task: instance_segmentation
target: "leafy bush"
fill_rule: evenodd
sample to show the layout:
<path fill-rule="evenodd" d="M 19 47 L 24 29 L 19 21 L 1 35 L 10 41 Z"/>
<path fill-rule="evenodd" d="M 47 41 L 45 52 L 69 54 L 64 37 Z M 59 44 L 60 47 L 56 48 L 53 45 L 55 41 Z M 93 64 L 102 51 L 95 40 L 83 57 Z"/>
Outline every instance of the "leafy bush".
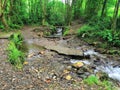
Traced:
<path fill-rule="evenodd" d="M 79 29 L 77 34 L 79 35 L 77 36 L 82 36 L 84 34 L 88 36 L 91 36 L 92 35 L 92 31 L 93 33 L 96 29 L 95 28 L 90 26 L 91 25 L 86 24 L 88 25 L 84 25 Z"/>
<path fill-rule="evenodd" d="M 105 90 L 113 90 L 113 86 L 111 82 L 107 81 L 103 81 L 101 84 L 104 88 L 105 86 Z"/>
<path fill-rule="evenodd" d="M 81 27 L 78 31 L 77 35 L 81 37 L 87 37 L 93 39 L 95 39 L 93 38 L 100 40 L 98 39 L 106 41 L 109 45 L 119 47 L 120 45 L 120 32 L 109 30 L 111 29 L 108 29 L 104 28 L 108 25 L 105 26 L 104 24 L 102 28 L 101 25 L 103 24 L 98 25 L 98 24 L 95 25 L 91 23 L 92 24 L 88 23 L 90 24 L 86 24 Z"/>
<path fill-rule="evenodd" d="M 71 27 L 65 27 L 64 29 L 63 36 L 65 36 L 69 34 L 70 28 Z"/>
<path fill-rule="evenodd" d="M 4 26 L 0 24 L 0 29 L 4 29 Z"/>
<path fill-rule="evenodd" d="M 99 80 L 96 76 L 92 75 L 90 76 L 83 81 L 89 85 L 92 85 L 100 83 L 99 82 Z"/>
<path fill-rule="evenodd" d="M 99 37 L 100 35 L 103 39 L 108 41 L 109 42 L 113 41 L 113 37 L 112 32 L 111 30 L 106 30 L 102 31 L 99 33 Z"/>
<path fill-rule="evenodd" d="M 10 39 L 10 43 L 8 45 L 8 50 L 7 48 L 8 52 L 8 61 L 18 69 L 22 69 L 24 61 L 25 61 L 25 54 L 26 53 L 22 52 L 21 47 L 24 47 L 22 46 L 23 44 L 23 38 L 20 33 L 15 33 L 17 34 L 12 34 L 9 39 Z"/>
<path fill-rule="evenodd" d="M 48 3 L 47 8 L 47 20 L 49 24 L 54 25 L 64 25 L 65 21 L 64 16 L 65 9 L 64 8 L 64 4 L 60 1 L 52 1 Z"/>
<path fill-rule="evenodd" d="M 17 34 L 12 34 L 9 39 L 10 40 L 13 42 L 14 42 L 15 45 L 19 50 L 20 48 L 21 47 L 23 42 L 23 38 L 21 34 L 19 33 L 15 33 Z"/>
<path fill-rule="evenodd" d="M 23 67 L 23 64 L 25 60 L 24 58 L 24 56 L 25 58 L 24 53 L 17 49 L 14 43 L 14 42 L 11 41 L 8 46 L 8 50 L 7 48 L 8 52 L 8 61 L 17 68 L 20 69 Z"/>
<path fill-rule="evenodd" d="M 100 81 L 97 76 L 93 75 L 89 76 L 88 78 L 84 79 L 84 83 L 85 83 L 91 86 L 94 85 L 98 85 L 104 88 L 104 90 L 113 90 L 114 88 L 113 86 L 112 88 L 112 83 L 110 81 L 106 80 Z"/>
<path fill-rule="evenodd" d="M 10 24 L 10 26 L 9 24 L 10 28 L 15 29 L 20 29 L 22 27 L 20 25 L 14 24 Z"/>
<path fill-rule="evenodd" d="M 120 34 L 117 32 L 115 32 L 111 30 L 106 29 L 108 30 L 106 30 L 99 32 L 99 36 L 100 36 L 110 44 L 110 45 L 115 46 L 120 46 Z"/>
<path fill-rule="evenodd" d="M 110 26 L 111 22 L 109 18 L 102 18 L 98 17 L 94 17 L 88 21 L 88 24 L 93 27 L 96 27 L 97 30 L 103 30 L 107 28 L 110 29 Z"/>

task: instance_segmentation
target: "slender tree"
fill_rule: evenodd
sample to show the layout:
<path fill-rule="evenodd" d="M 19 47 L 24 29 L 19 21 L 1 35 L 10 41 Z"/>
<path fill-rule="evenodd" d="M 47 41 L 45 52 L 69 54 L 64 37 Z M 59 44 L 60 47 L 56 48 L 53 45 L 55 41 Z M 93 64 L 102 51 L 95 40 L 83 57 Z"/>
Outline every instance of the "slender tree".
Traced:
<path fill-rule="evenodd" d="M 7 23 L 5 16 L 5 11 L 7 3 L 7 0 L 0 0 L 0 19 L 2 23 L 4 26 L 5 30 L 8 30 L 9 28 L 8 24 Z"/>
<path fill-rule="evenodd" d="M 74 8 L 74 16 L 73 14 L 74 18 L 75 19 L 79 19 L 81 15 L 80 16 L 81 13 L 83 0 L 73 0 L 72 4 L 73 10 Z"/>
<path fill-rule="evenodd" d="M 47 14 L 46 12 L 47 10 L 46 11 L 47 7 L 48 0 L 40 0 L 41 9 L 42 17 L 42 25 L 45 25 L 46 20 L 46 16 Z"/>
<path fill-rule="evenodd" d="M 94 17 L 98 16 L 98 11 L 99 13 L 102 3 L 101 5 L 102 0 L 87 0 L 85 7 L 85 17 L 86 19 L 90 19 Z"/>
<path fill-rule="evenodd" d="M 114 30 L 116 29 L 116 25 L 118 13 L 119 8 L 120 4 L 120 0 L 116 0 L 115 9 L 114 10 L 112 22 L 111 29 Z"/>
<path fill-rule="evenodd" d="M 103 3 L 101 15 L 102 18 L 105 14 L 105 11 L 107 3 L 108 0 L 104 0 Z"/>
<path fill-rule="evenodd" d="M 65 6 L 66 10 L 65 17 L 65 21 L 66 25 L 69 25 L 69 27 L 72 19 L 72 0 L 65 0 L 65 4 L 66 8 Z"/>

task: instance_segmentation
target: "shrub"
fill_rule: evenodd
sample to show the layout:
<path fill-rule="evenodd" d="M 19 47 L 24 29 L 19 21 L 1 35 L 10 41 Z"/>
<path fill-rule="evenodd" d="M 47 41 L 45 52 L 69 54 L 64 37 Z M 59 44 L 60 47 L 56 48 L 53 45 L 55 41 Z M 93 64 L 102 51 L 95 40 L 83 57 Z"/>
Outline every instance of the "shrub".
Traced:
<path fill-rule="evenodd" d="M 70 31 L 70 27 L 66 27 L 68 26 L 64 27 L 63 36 L 64 36 L 68 35 Z"/>
<path fill-rule="evenodd" d="M 108 81 L 103 81 L 101 85 L 106 88 L 104 89 L 106 90 L 113 90 L 114 89 L 112 83 Z"/>
<path fill-rule="evenodd" d="M 120 34 L 117 32 L 110 30 L 106 29 L 106 30 L 99 32 L 99 36 L 101 37 L 109 43 L 110 45 L 115 46 L 119 46 L 120 44 Z"/>
<path fill-rule="evenodd" d="M 91 25 L 85 24 L 87 25 L 84 25 L 79 29 L 77 33 L 79 37 L 80 35 L 81 37 L 84 33 L 85 35 L 86 36 L 91 36 L 92 35 L 92 31 L 93 33 L 96 29 L 95 28 L 90 26 Z"/>
<path fill-rule="evenodd" d="M 14 24 L 10 24 L 10 26 L 9 24 L 10 28 L 15 29 L 20 29 L 22 27 L 20 25 Z"/>
<path fill-rule="evenodd" d="M 23 38 L 21 34 L 19 33 L 14 33 L 16 34 L 12 34 L 9 39 L 10 40 L 13 42 L 14 42 L 15 45 L 19 50 L 20 48 L 21 47 L 23 42 Z"/>
<path fill-rule="evenodd" d="M 21 51 L 23 50 L 21 50 L 23 46 L 23 38 L 20 33 L 14 33 L 16 34 L 12 34 L 9 39 L 10 40 L 10 44 L 9 42 L 7 50 L 8 52 L 8 61 L 14 66 L 16 67 L 14 68 L 21 69 L 22 69 L 24 61 L 25 61 L 25 53 Z"/>
<path fill-rule="evenodd" d="M 48 3 L 47 8 L 47 20 L 49 24 L 54 25 L 59 25 L 57 26 L 61 25 L 64 25 L 65 22 L 64 15 L 65 10 L 64 5 L 61 1 L 59 1 L 55 0 L 57 1 L 52 1 Z"/>
<path fill-rule="evenodd" d="M 97 30 L 103 30 L 107 28 L 110 29 L 110 26 L 111 22 L 109 18 L 102 18 L 98 17 L 94 17 L 88 21 L 88 24 L 91 26 L 96 27 Z"/>
<path fill-rule="evenodd" d="M 23 64 L 25 60 L 24 58 L 24 56 L 25 58 L 24 53 L 17 49 L 14 43 L 15 42 L 10 41 L 10 43 L 8 45 L 8 50 L 7 48 L 8 52 L 8 61 L 17 68 L 20 69 L 23 67 Z"/>
<path fill-rule="evenodd" d="M 100 83 L 99 82 L 99 80 L 96 76 L 92 75 L 90 76 L 83 81 L 89 85 L 92 85 Z"/>
<path fill-rule="evenodd" d="M 94 85 L 99 85 L 100 88 L 100 85 L 103 89 L 104 87 L 104 90 L 114 90 L 114 87 L 111 86 L 113 86 L 111 82 L 107 80 L 100 81 L 100 79 L 98 79 L 98 77 L 94 75 L 89 76 L 88 78 L 84 79 L 84 83 L 85 83 L 91 86 Z"/>
<path fill-rule="evenodd" d="M 106 29 L 104 26 L 102 30 L 102 28 L 100 28 L 99 24 L 97 27 L 97 24 L 94 26 L 87 24 L 86 24 L 82 26 L 78 31 L 77 35 L 80 37 L 87 37 L 92 39 L 96 39 L 100 40 L 98 39 L 106 41 L 110 46 L 114 46 L 119 47 L 120 45 L 120 33 L 115 31 L 109 30 L 111 29 Z"/>

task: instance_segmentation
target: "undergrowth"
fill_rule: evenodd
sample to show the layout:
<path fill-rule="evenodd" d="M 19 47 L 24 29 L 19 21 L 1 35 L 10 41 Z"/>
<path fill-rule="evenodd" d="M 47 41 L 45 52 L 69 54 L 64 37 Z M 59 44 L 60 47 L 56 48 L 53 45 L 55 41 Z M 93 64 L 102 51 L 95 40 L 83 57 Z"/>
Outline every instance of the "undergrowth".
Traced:
<path fill-rule="evenodd" d="M 12 34 L 9 39 L 10 41 L 8 45 L 7 52 L 8 50 L 8 61 L 14 66 L 16 67 L 14 68 L 21 69 L 23 68 L 23 64 L 25 60 L 25 53 L 23 52 L 21 46 L 22 48 L 23 38 L 20 33 L 14 33 L 16 34 Z"/>
<path fill-rule="evenodd" d="M 86 24 L 81 27 L 78 31 L 77 33 L 78 37 L 87 38 L 99 41 L 106 43 L 107 43 L 108 46 L 111 47 L 109 46 L 114 47 L 119 47 L 120 45 L 120 32 L 116 30 L 112 30 L 109 28 L 110 26 L 109 20 L 105 19 L 95 19 L 94 21 L 90 21 Z"/>
<path fill-rule="evenodd" d="M 90 85 L 88 86 L 96 85 L 104 88 L 104 90 L 114 90 L 112 83 L 110 81 L 106 80 L 100 81 L 102 80 L 98 79 L 98 77 L 94 75 L 89 76 L 88 78 L 84 79 L 84 83 Z M 98 90 L 99 90 L 99 89 L 98 88 Z M 101 90 L 101 89 L 100 88 L 100 90 Z"/>

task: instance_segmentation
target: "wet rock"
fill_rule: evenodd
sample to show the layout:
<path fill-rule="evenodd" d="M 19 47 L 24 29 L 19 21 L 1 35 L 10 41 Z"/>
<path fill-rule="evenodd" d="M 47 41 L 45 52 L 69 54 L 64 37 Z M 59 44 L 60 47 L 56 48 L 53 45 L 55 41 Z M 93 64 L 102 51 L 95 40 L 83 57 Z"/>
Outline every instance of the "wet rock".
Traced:
<path fill-rule="evenodd" d="M 100 71 L 96 73 L 96 75 L 101 81 L 105 80 L 109 80 L 109 78 L 107 74 L 103 72 Z"/>
<path fill-rule="evenodd" d="M 32 53 L 30 54 L 26 57 L 30 58 L 34 56 L 35 54 L 36 53 Z"/>
<path fill-rule="evenodd" d="M 71 80 L 72 78 L 72 76 L 70 75 L 68 75 L 64 78 L 67 80 Z"/>
<path fill-rule="evenodd" d="M 85 65 L 81 62 L 77 62 L 71 65 L 74 67 L 77 68 L 83 67 L 81 66 Z"/>
<path fill-rule="evenodd" d="M 44 51 L 40 51 L 39 53 L 38 51 L 38 54 L 42 54 L 42 55 L 46 53 Z"/>
<path fill-rule="evenodd" d="M 108 51 L 102 48 L 98 48 L 96 49 L 95 50 L 95 51 L 100 53 L 103 54 L 104 54 Z"/>
<path fill-rule="evenodd" d="M 72 66 L 68 66 L 65 68 L 69 71 L 73 70 L 72 69 Z"/>
<path fill-rule="evenodd" d="M 26 61 L 22 64 L 27 65 L 29 63 Z"/>
<path fill-rule="evenodd" d="M 99 60 L 95 60 L 92 62 L 96 65 L 100 65 L 101 63 L 101 61 Z"/>
<path fill-rule="evenodd" d="M 81 50 L 73 49 L 75 48 L 70 48 L 58 45 L 52 46 L 52 48 L 50 44 L 50 46 L 48 45 L 44 47 L 47 48 L 47 49 L 55 51 L 59 53 L 60 54 L 62 54 L 70 56 L 83 56 L 83 52 Z"/>
<path fill-rule="evenodd" d="M 77 72 L 78 75 L 83 75 L 84 73 L 85 72 L 79 69 Z"/>
<path fill-rule="evenodd" d="M 68 70 L 63 70 L 63 73 L 66 74 L 70 73 L 70 71 Z"/>
<path fill-rule="evenodd" d="M 51 83 L 51 79 L 50 78 L 46 78 L 44 82 L 49 83 Z"/>

